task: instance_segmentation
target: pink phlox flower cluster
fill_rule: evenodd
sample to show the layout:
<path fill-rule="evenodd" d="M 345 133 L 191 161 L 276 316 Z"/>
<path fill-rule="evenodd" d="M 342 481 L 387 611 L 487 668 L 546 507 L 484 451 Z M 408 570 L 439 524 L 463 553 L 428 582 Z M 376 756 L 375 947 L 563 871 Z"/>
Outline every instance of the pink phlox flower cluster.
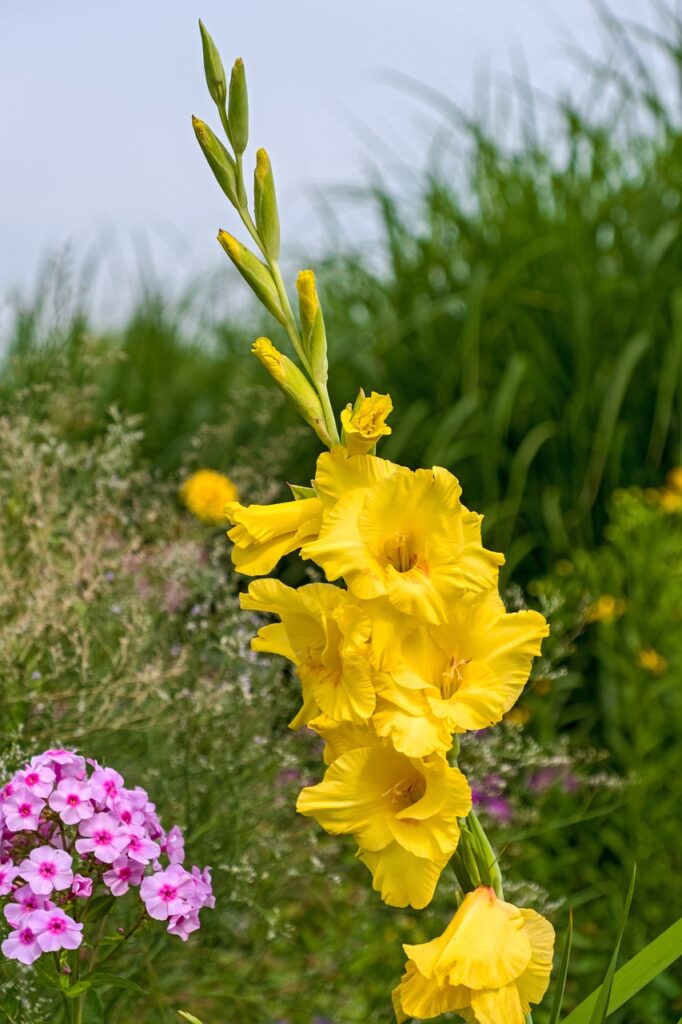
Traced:
<path fill-rule="evenodd" d="M 199 910 L 215 906 L 209 869 L 184 869 L 184 837 L 177 825 L 165 832 L 144 788 L 127 788 L 121 774 L 68 750 L 54 749 L 32 758 L 0 791 L 0 906 L 11 930 L 0 946 L 5 957 L 29 964 L 45 953 L 78 948 L 83 940 L 79 903 L 102 891 L 119 897 L 137 886 L 149 917 L 167 922 L 168 932 L 184 940 L 199 927 Z"/>

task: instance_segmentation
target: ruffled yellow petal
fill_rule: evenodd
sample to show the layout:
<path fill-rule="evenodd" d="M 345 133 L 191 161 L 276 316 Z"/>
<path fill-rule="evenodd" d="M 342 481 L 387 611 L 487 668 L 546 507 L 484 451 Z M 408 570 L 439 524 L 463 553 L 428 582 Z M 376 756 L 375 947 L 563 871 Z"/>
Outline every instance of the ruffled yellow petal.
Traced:
<path fill-rule="evenodd" d="M 234 543 L 232 558 L 236 569 L 246 575 L 262 575 L 271 572 L 281 557 L 297 549 L 305 541 L 317 535 L 319 531 L 322 513 L 322 504 L 318 498 L 307 498 L 302 500 L 264 506 L 252 505 L 245 507 L 236 502 L 232 502 L 226 506 L 226 516 L 234 525 L 227 535 Z"/>
<path fill-rule="evenodd" d="M 499 988 L 518 978 L 531 961 L 531 944 L 524 930 L 524 918 L 516 907 L 497 898 L 491 888 L 481 887 L 467 895 L 443 935 L 423 945 L 405 946 L 406 953 L 426 977 L 445 977 L 453 985 L 465 985 L 471 989 Z"/>
<path fill-rule="evenodd" d="M 530 1003 L 538 1003 L 542 1000 L 548 987 L 552 968 L 555 936 L 554 928 L 548 921 L 535 911 L 528 909 L 520 909 L 524 919 L 524 930 L 530 941 L 532 953 L 530 962 L 525 970 L 516 981 L 526 1014 Z"/>
<path fill-rule="evenodd" d="M 462 1010 L 468 1006 L 470 999 L 470 991 L 462 986 L 454 986 L 436 979 L 426 979 L 418 970 L 414 962 L 408 961 L 405 973 L 393 994 L 393 1005 L 399 1024 L 412 1017 L 423 1019 L 435 1017 L 447 1012 L 456 1012 L 461 1015 Z"/>
<path fill-rule="evenodd" d="M 335 721 L 327 715 L 319 715 L 308 722 L 309 727 L 325 740 L 324 760 L 326 764 L 331 764 L 342 754 L 355 749 L 373 746 L 383 747 L 383 741 L 378 737 L 372 721 L 357 723 Z"/>
<path fill-rule="evenodd" d="M 324 780 L 316 786 L 303 788 L 296 804 L 298 812 L 315 818 L 330 834 L 355 833 L 359 835 L 378 821 L 383 822 L 387 796 L 396 784 L 395 764 L 382 748 L 363 748 L 349 751 L 339 756 L 327 770 Z M 392 839 L 390 833 L 386 832 L 386 844 Z"/>
<path fill-rule="evenodd" d="M 485 990 L 473 991 L 471 997 L 471 1006 L 478 1024 L 525 1024 L 526 1014 L 528 1007 L 524 1007 L 518 988 L 514 982 L 499 988 Z"/>
<path fill-rule="evenodd" d="M 393 842 L 379 851 L 358 850 L 357 856 L 369 869 L 373 876 L 373 888 L 381 894 L 382 900 L 390 906 L 399 907 L 411 906 L 415 909 L 422 909 L 430 903 L 439 878 L 447 859 L 436 862 L 418 857 L 403 848 L 397 842 Z"/>
<path fill-rule="evenodd" d="M 296 655 L 290 643 L 282 623 L 273 623 L 262 627 L 258 632 L 257 636 L 253 638 L 251 645 L 253 650 L 279 655 L 296 664 L 297 659 Z"/>
<path fill-rule="evenodd" d="M 446 752 L 451 746 L 451 731 L 447 723 L 440 721 L 434 716 L 429 715 L 429 707 L 424 696 L 418 711 L 406 711 L 383 698 L 378 701 L 374 717 L 374 724 L 379 735 L 389 737 L 397 750 L 411 757 L 424 757 L 436 751 Z"/>

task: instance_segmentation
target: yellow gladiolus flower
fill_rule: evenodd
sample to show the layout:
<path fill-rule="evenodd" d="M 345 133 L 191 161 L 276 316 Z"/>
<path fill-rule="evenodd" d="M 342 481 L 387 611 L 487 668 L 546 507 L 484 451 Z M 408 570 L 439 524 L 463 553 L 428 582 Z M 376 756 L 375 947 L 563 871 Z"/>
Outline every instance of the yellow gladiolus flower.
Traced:
<path fill-rule="evenodd" d="M 316 560 L 331 581 L 343 577 L 350 591 L 364 599 L 386 596 L 399 610 L 434 623 L 446 622 L 448 604 L 468 591 L 485 591 L 495 586 L 503 556 L 484 549 L 481 542 L 481 517 L 460 504 L 461 487 L 454 476 L 440 467 L 415 472 L 369 455 L 351 456 L 340 446 L 318 458 L 315 488 L 324 508 L 319 537 L 301 547 L 302 557 Z"/>
<path fill-rule="evenodd" d="M 228 531 L 228 536 L 234 543 L 232 558 L 238 572 L 251 576 L 264 575 L 270 572 L 283 556 L 299 548 L 301 544 L 318 535 L 323 505 L 316 497 L 304 499 L 270 505 L 251 505 L 245 507 L 235 501 L 228 505 L 225 514 L 234 527 Z"/>
<path fill-rule="evenodd" d="M 314 817 L 330 834 L 352 834 L 359 845 L 358 856 L 372 872 L 374 889 L 380 892 L 383 900 L 391 906 L 422 908 L 430 902 L 441 872 L 457 847 L 459 836 L 458 817 L 466 815 L 471 807 L 471 794 L 467 781 L 459 769 L 449 766 L 444 757 L 437 754 L 425 759 L 408 758 L 385 743 L 381 744 L 350 749 L 336 756 L 320 784 L 302 789 L 296 807 L 301 814 Z"/>
<path fill-rule="evenodd" d="M 183 502 L 194 515 L 206 523 L 218 525 L 227 521 L 226 506 L 238 497 L 238 492 L 236 487 L 228 477 L 211 469 L 200 469 L 188 478 L 180 487 L 180 495 Z"/>
<path fill-rule="evenodd" d="M 341 413 L 341 422 L 344 433 L 344 444 L 350 455 L 365 454 L 375 447 L 381 438 L 391 434 L 391 428 L 384 422 L 394 407 L 390 395 L 382 395 L 372 391 L 370 398 L 361 390 L 355 406 L 349 404 Z"/>
<path fill-rule="evenodd" d="M 648 648 L 638 651 L 636 658 L 636 662 L 638 666 L 648 671 L 653 675 L 660 676 L 666 672 L 668 665 L 666 658 L 653 648 Z"/>
<path fill-rule="evenodd" d="M 375 649 L 388 641 L 400 658 L 390 664 L 391 651 L 378 661 L 387 669 L 380 677 L 379 696 L 374 722 L 379 735 L 390 737 L 396 748 L 410 756 L 420 757 L 437 750 L 447 751 L 452 743 L 452 734 L 486 728 L 500 721 L 520 696 L 529 675 L 532 658 L 539 655 L 542 638 L 548 635 L 549 628 L 543 616 L 534 611 L 507 612 L 497 593 L 492 591 L 484 594 L 467 594 L 450 607 L 447 622 L 440 625 L 395 626 L 394 630 L 375 628 Z M 370 617 L 383 615 L 378 602 L 368 602 Z"/>
<path fill-rule="evenodd" d="M 301 711 L 291 724 L 296 728 L 321 712 L 338 721 L 361 722 L 369 718 L 374 710 L 376 701 L 372 667 L 368 659 L 371 622 L 344 589 L 327 584 L 309 584 L 295 590 L 272 578 L 252 583 L 247 594 L 240 595 L 242 608 L 273 613 L 280 617 L 281 622 L 262 627 L 251 645 L 256 650 L 283 655 L 294 663 L 302 685 L 304 701 Z"/>
<path fill-rule="evenodd" d="M 555 931 L 549 922 L 533 910 L 519 908 L 498 898 L 492 888 L 481 887 L 467 894 L 446 930 L 441 936 L 425 944 L 404 946 L 408 959 L 406 972 L 393 994 L 397 1021 L 402 1022 L 413 1016 L 424 1020 L 453 1010 L 469 1024 L 523 1024 L 532 1004 L 540 1003 L 548 986 L 552 963 Z"/>

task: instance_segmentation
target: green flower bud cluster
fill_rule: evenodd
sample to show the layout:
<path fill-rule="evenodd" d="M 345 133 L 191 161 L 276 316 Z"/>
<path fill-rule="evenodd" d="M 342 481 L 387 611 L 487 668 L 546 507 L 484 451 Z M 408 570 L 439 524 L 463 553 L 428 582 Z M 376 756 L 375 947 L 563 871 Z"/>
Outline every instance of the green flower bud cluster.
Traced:
<path fill-rule="evenodd" d="M 294 315 L 279 265 L 280 249 L 280 225 L 272 165 L 266 149 L 258 148 L 254 172 L 253 215 L 250 209 L 244 174 L 243 162 L 249 139 L 249 105 L 244 61 L 239 57 L 234 63 L 228 84 L 219 51 L 205 26 L 200 21 L 205 76 L 209 93 L 216 106 L 227 146 L 203 120 L 193 117 L 192 122 L 197 141 L 220 188 L 238 214 L 257 251 L 253 251 L 225 230 L 219 230 L 218 241 L 234 265 L 265 308 L 286 331 L 302 369 L 277 352 L 277 358 L 260 359 L 264 366 L 325 444 L 330 447 L 339 442 L 339 435 L 327 388 L 328 367 L 325 328 L 313 271 L 305 270 L 300 273 L 296 285 L 299 298 L 299 322 Z M 261 338 L 253 353 L 260 357 L 266 349 Z M 285 388 L 281 369 L 287 365 Z"/>

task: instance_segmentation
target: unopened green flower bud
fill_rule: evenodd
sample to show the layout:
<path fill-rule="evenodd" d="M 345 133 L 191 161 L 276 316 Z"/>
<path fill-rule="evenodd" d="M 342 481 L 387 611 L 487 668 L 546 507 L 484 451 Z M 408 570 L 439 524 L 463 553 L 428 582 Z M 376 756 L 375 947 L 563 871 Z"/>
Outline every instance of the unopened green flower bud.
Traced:
<path fill-rule="evenodd" d="M 286 318 L 282 309 L 276 286 L 268 267 L 234 237 L 222 230 L 218 232 L 218 240 L 232 261 L 259 299 L 272 315 L 282 324 L 286 324 Z"/>
<path fill-rule="evenodd" d="M 300 272 L 296 282 L 296 286 L 299 297 L 299 310 L 304 350 L 309 361 L 312 375 L 316 383 L 323 387 L 326 385 L 328 374 L 327 348 L 326 335 L 323 317 L 315 282 L 315 276 L 312 270 L 308 269 Z"/>
<path fill-rule="evenodd" d="M 238 208 L 238 197 L 236 171 L 234 159 L 209 126 L 199 119 L 193 116 L 192 123 L 196 137 L 207 161 L 219 185 L 234 206 Z"/>
<path fill-rule="evenodd" d="M 303 500 L 316 497 L 318 495 L 312 486 L 308 486 L 292 484 L 288 484 L 288 486 L 296 500 Z"/>
<path fill-rule="evenodd" d="M 219 109 L 224 107 L 227 99 L 227 88 L 225 72 L 220 55 L 216 46 L 201 20 L 199 22 L 202 44 L 205 75 L 209 93 Z"/>
<path fill-rule="evenodd" d="M 280 228 L 272 167 L 267 152 L 262 148 L 257 151 L 256 156 L 257 160 L 254 175 L 254 201 L 256 225 L 269 259 L 274 261 L 278 260 L 280 249 Z"/>
<path fill-rule="evenodd" d="M 235 152 L 239 157 L 245 150 L 248 143 L 249 125 L 248 98 L 244 64 L 242 58 L 237 58 L 232 69 L 229 89 L 228 118 L 230 140 Z"/>
<path fill-rule="evenodd" d="M 268 338 L 260 337 L 252 344 L 252 351 L 275 381 L 280 389 L 291 399 L 301 416 L 315 431 L 326 446 L 332 447 L 332 441 L 325 427 L 324 413 L 319 397 L 308 380 L 297 366 L 287 357 L 278 351 Z"/>

